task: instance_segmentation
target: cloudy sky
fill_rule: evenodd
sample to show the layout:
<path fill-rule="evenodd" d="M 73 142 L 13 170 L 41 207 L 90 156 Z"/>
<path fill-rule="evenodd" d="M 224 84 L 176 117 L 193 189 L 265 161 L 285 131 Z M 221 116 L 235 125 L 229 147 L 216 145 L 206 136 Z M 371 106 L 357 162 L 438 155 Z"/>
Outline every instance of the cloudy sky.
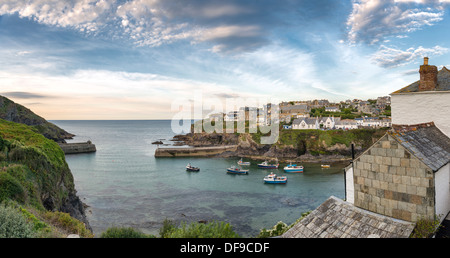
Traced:
<path fill-rule="evenodd" d="M 426 55 L 437 67 L 450 66 L 450 0 L 315 0 L 258 0 L 64 0 L 0 0 L 0 93 L 26 106 L 47 119 L 171 119 L 176 111 L 172 108 L 174 99 L 192 101 L 200 93 L 203 100 L 223 101 L 228 98 L 294 100 L 327 99 L 337 101 L 356 98 L 365 99 L 386 95 L 417 80 L 419 66 Z"/>

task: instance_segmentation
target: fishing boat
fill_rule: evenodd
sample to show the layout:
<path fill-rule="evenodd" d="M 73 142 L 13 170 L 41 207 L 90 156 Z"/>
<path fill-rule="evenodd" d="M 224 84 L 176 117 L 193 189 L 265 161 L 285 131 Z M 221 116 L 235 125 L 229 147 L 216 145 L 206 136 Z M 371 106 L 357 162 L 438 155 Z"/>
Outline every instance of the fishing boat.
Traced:
<path fill-rule="evenodd" d="M 258 165 L 259 168 L 276 169 L 277 169 L 279 165 L 278 163 L 276 164 L 269 164 L 268 161 L 265 161 L 259 164 Z"/>
<path fill-rule="evenodd" d="M 298 166 L 295 164 L 290 163 L 290 164 L 284 167 L 284 171 L 288 173 L 302 173 L 303 171 L 303 166 Z"/>
<path fill-rule="evenodd" d="M 227 173 L 236 174 L 248 174 L 248 171 L 250 170 L 246 170 L 232 166 L 233 167 L 227 168 Z"/>
<path fill-rule="evenodd" d="M 189 162 L 187 166 L 186 165 L 186 170 L 189 171 L 196 172 L 200 171 L 200 168 L 191 166 L 191 165 Z"/>
<path fill-rule="evenodd" d="M 239 165 L 246 165 L 246 166 L 250 165 L 250 162 L 244 162 L 242 158 L 236 163 Z"/>
<path fill-rule="evenodd" d="M 323 165 L 322 163 L 321 168 L 330 168 L 330 165 Z"/>
<path fill-rule="evenodd" d="M 286 184 L 287 182 L 287 176 L 279 176 L 275 175 L 277 174 L 271 173 L 270 174 L 264 177 L 264 182 L 270 184 Z"/>

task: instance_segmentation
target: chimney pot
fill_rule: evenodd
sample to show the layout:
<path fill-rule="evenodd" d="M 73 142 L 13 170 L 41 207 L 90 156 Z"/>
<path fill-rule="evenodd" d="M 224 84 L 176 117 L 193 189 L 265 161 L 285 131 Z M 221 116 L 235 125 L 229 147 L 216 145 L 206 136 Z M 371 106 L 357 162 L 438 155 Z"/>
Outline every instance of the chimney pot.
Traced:
<path fill-rule="evenodd" d="M 424 57 L 424 65 L 428 65 L 428 62 L 429 58 L 428 57 Z"/>

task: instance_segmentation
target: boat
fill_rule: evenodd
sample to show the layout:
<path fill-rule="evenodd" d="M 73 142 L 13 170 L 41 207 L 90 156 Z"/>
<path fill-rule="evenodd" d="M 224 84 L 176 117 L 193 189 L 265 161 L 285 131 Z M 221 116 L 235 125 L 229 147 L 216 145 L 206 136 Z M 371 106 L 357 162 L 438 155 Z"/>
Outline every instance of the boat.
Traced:
<path fill-rule="evenodd" d="M 196 172 L 200 171 L 200 168 L 191 166 L 191 165 L 189 162 L 187 166 L 186 165 L 186 170 L 189 171 Z"/>
<path fill-rule="evenodd" d="M 239 165 L 250 165 L 250 162 L 244 162 L 242 159 L 242 158 L 236 163 Z"/>
<path fill-rule="evenodd" d="M 270 174 L 264 177 L 264 182 L 270 184 L 286 184 L 287 182 L 287 176 L 279 176 L 275 175 L 277 174 L 271 173 Z"/>
<path fill-rule="evenodd" d="M 265 161 L 262 163 L 258 164 L 258 167 L 261 168 L 276 169 L 277 169 L 279 165 L 278 163 L 276 164 L 270 164 L 266 161 Z"/>
<path fill-rule="evenodd" d="M 321 168 L 330 168 L 330 165 L 323 165 L 322 163 Z"/>
<path fill-rule="evenodd" d="M 248 171 L 250 170 L 246 170 L 232 166 L 233 167 L 227 168 L 227 173 L 236 174 L 248 174 Z"/>
<path fill-rule="evenodd" d="M 284 167 L 284 171 L 288 173 L 299 173 L 303 172 L 303 166 L 298 166 L 295 164 L 290 163 L 290 164 Z"/>

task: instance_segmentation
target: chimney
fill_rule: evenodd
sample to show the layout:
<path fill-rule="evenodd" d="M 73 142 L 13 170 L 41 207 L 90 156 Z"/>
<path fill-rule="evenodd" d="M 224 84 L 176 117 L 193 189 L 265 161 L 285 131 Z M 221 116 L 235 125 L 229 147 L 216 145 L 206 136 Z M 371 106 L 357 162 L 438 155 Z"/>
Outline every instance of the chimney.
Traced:
<path fill-rule="evenodd" d="M 420 73 L 419 91 L 428 91 L 435 90 L 437 85 L 437 77 L 438 71 L 436 66 L 428 65 L 428 61 L 429 59 L 428 57 L 424 57 L 424 64 L 420 66 L 419 74 Z"/>

